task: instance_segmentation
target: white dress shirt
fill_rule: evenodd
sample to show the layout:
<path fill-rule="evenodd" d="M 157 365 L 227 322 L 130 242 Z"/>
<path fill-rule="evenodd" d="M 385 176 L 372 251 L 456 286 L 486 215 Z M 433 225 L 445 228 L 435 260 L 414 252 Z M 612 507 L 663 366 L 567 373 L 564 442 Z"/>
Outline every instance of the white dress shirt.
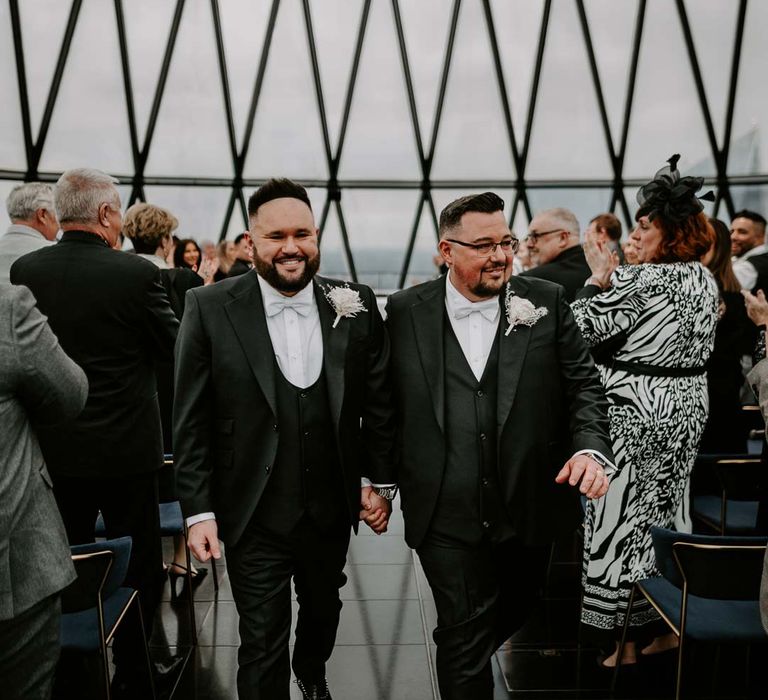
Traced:
<path fill-rule="evenodd" d="M 768 253 L 768 244 L 761 244 L 754 247 L 740 256 L 732 258 L 732 265 L 734 273 L 743 289 L 752 290 L 756 286 L 758 275 L 757 271 L 753 264 L 749 262 L 749 258 L 758 255 Z"/>
<path fill-rule="evenodd" d="M 477 380 L 481 380 L 497 331 L 501 315 L 499 297 L 474 303 L 462 295 L 451 282 L 450 271 L 446 278 L 446 288 L 445 305 L 451 325 L 464 355 Z"/>

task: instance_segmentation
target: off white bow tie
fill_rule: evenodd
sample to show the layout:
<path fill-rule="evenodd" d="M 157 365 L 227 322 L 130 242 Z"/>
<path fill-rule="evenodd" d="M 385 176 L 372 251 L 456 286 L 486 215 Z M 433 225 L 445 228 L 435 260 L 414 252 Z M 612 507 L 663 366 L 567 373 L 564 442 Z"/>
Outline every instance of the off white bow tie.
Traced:
<path fill-rule="evenodd" d="M 290 297 L 281 297 L 279 298 L 268 298 L 266 305 L 265 310 L 268 317 L 275 316 L 286 308 L 290 308 L 303 316 L 307 316 L 309 314 L 313 304 L 313 298 L 307 298 L 309 299 Z"/>
<path fill-rule="evenodd" d="M 489 321 L 495 321 L 500 308 L 498 298 L 494 298 L 478 302 L 472 302 L 463 298 L 453 303 L 453 315 L 456 320 L 465 318 L 474 312 L 479 312 Z"/>

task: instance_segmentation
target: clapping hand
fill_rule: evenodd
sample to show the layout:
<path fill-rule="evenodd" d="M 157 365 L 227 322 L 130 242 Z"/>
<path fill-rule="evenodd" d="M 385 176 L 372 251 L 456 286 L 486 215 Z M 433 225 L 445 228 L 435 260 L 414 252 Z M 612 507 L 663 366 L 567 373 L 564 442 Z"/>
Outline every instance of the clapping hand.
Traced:
<path fill-rule="evenodd" d="M 618 255 L 615 251 L 611 250 L 607 242 L 603 241 L 599 236 L 598 232 L 589 229 L 585 235 L 585 241 L 583 247 L 586 259 L 592 273 L 592 277 L 599 286 L 604 287 L 608 287 L 610 278 L 612 274 L 619 265 L 619 260 Z"/>
<path fill-rule="evenodd" d="M 747 290 L 742 290 L 742 295 L 744 296 L 747 313 L 755 325 L 768 325 L 768 302 L 763 291 L 758 289 L 756 295 Z"/>
<path fill-rule="evenodd" d="M 556 477 L 555 481 L 560 484 L 568 482 L 572 487 L 580 483 L 579 489 L 587 498 L 594 499 L 602 497 L 608 491 L 609 481 L 601 465 L 586 454 L 579 454 L 568 460 Z"/>
<path fill-rule="evenodd" d="M 366 486 L 361 489 L 361 510 L 359 515 L 360 520 L 364 520 L 373 531 L 378 535 L 385 533 L 387 529 L 389 517 L 391 510 L 391 503 L 386 499 L 376 494 L 371 486 Z"/>

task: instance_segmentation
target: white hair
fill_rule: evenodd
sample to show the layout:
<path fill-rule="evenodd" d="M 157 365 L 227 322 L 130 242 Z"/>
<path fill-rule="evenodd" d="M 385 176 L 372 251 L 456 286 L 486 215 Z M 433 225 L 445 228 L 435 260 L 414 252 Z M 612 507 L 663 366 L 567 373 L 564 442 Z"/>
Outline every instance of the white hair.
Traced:
<path fill-rule="evenodd" d="M 57 182 L 55 192 L 55 201 L 56 211 L 60 224 L 75 223 L 94 223 L 98 221 L 99 209 L 102 204 L 106 203 L 116 209 L 120 207 L 119 195 L 115 187 L 118 180 L 99 170 L 87 168 L 79 168 L 65 171 Z"/>
<path fill-rule="evenodd" d="M 6 206 L 9 218 L 13 221 L 28 221 L 33 219 L 37 210 L 42 208 L 54 214 L 54 189 L 52 185 L 39 182 L 29 182 L 17 186 L 12 189 L 6 201 Z"/>
<path fill-rule="evenodd" d="M 578 220 L 574 213 L 566 208 L 559 207 L 543 211 L 538 213 L 537 216 L 545 217 L 552 221 L 555 226 L 561 228 L 577 238 L 580 238 L 580 225 Z"/>

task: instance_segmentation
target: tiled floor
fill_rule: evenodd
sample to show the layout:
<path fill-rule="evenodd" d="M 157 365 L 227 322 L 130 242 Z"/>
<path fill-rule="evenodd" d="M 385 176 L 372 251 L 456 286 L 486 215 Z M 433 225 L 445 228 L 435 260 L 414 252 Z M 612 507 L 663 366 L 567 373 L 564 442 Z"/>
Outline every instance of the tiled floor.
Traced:
<path fill-rule="evenodd" d="M 401 514 L 397 511 L 388 534 L 377 538 L 366 529 L 351 543 L 347 568 L 348 582 L 342 591 L 344 603 L 336 647 L 328 666 L 328 678 L 335 700 L 438 700 L 431 633 L 436 618 L 433 600 L 417 560 L 403 542 Z M 495 698 L 535 698 L 539 700 L 609 697 L 610 674 L 601 673 L 595 662 L 597 650 L 578 645 L 578 543 L 559 543 L 544 599 L 532 612 L 529 623 L 501 648 L 494 659 Z M 190 650 L 187 610 L 183 603 L 164 600 L 153 638 L 153 654 L 162 658 L 164 644 L 189 656 L 173 693 L 174 700 L 229 700 L 236 697 L 237 616 L 224 566 L 219 566 L 220 590 L 215 596 L 210 573 L 195 592 L 195 608 L 199 639 L 198 648 Z M 689 697 L 736 698 L 750 696 L 745 688 L 745 658 L 742 649 L 722 651 L 716 667 L 714 650 L 704 648 L 691 659 L 688 676 L 692 678 Z M 621 676 L 620 696 L 652 700 L 674 697 L 674 658 L 648 660 Z M 768 686 L 753 683 L 752 697 L 768 698 Z M 753 667 L 766 668 L 766 663 L 753 663 Z M 300 698 L 294 685 L 291 698 Z"/>

